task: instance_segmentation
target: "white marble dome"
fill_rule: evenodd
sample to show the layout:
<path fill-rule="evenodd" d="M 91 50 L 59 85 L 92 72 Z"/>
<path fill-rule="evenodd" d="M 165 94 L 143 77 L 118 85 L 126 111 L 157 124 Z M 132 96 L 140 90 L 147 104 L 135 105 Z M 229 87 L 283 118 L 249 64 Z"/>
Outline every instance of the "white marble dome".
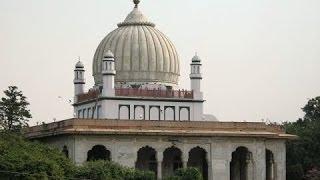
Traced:
<path fill-rule="evenodd" d="M 96 85 L 101 85 L 102 81 L 102 64 L 103 54 L 110 49 L 113 53 L 115 58 L 116 72 L 115 80 L 116 84 L 133 84 L 158 83 L 172 86 L 177 85 L 180 71 L 178 54 L 172 42 L 165 35 L 155 28 L 155 24 L 151 23 L 141 12 L 137 4 L 133 10 L 126 18 L 123 22 L 118 24 L 118 28 L 107 35 L 100 43 L 95 53 L 93 63 L 93 74 Z"/>

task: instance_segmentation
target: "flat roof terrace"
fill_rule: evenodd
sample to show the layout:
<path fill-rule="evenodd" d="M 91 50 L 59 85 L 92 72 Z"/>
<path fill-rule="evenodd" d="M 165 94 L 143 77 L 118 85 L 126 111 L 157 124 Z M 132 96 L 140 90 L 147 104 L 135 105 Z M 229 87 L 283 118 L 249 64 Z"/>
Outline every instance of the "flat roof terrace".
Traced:
<path fill-rule="evenodd" d="M 120 120 L 98 119 L 80 119 L 74 118 L 56 122 L 30 127 L 25 129 L 24 135 L 28 138 L 32 139 L 63 135 L 134 135 L 167 136 L 180 136 L 213 137 L 250 137 L 274 139 L 296 139 L 295 135 L 286 134 L 284 130 L 279 125 L 268 125 L 261 122 L 210 122 L 188 121 L 162 121 L 140 120 Z"/>

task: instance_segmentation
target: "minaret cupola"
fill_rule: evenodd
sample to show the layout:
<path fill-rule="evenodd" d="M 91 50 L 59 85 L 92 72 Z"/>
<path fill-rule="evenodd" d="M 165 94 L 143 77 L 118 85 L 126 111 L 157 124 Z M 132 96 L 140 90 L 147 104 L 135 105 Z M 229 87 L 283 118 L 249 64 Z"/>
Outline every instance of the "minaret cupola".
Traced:
<path fill-rule="evenodd" d="M 109 50 L 104 53 L 104 54 L 102 62 L 103 67 L 102 68 L 103 86 L 102 95 L 105 96 L 114 96 L 115 94 L 114 83 L 115 85 L 114 78 L 116 74 L 115 67 L 115 61 L 113 53 Z"/>
<path fill-rule="evenodd" d="M 85 80 L 84 75 L 85 71 L 83 63 L 80 61 L 78 61 L 75 66 L 74 75 L 74 87 L 75 103 L 76 101 L 76 96 L 80 94 L 83 94 L 84 92 Z"/>
<path fill-rule="evenodd" d="M 201 65 L 201 60 L 197 54 L 192 58 L 191 67 L 190 79 L 191 83 L 191 90 L 193 91 L 195 99 L 196 98 L 202 98 L 201 85 L 202 76 L 201 72 L 201 68 L 202 64 Z"/>

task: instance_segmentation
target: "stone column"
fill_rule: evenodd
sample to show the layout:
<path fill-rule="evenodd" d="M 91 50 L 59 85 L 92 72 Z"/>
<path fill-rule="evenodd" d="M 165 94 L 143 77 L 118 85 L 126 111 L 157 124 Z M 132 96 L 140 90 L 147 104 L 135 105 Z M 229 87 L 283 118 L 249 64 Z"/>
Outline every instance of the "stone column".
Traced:
<path fill-rule="evenodd" d="M 160 180 L 162 179 L 162 168 L 163 154 L 163 150 L 157 150 L 157 179 Z"/>
<path fill-rule="evenodd" d="M 182 162 L 183 168 L 187 168 L 187 163 L 189 158 L 189 154 L 188 150 L 184 149 L 183 148 L 182 157 Z"/>
<path fill-rule="evenodd" d="M 256 180 L 265 180 L 266 178 L 266 154 L 265 156 L 266 149 L 263 143 L 257 143 L 254 149 L 254 152 L 252 152 L 253 160 L 253 171 L 254 169 L 253 175 L 253 179 Z"/>
<path fill-rule="evenodd" d="M 245 175 L 247 180 L 254 180 L 254 162 L 252 157 L 252 153 L 249 152 L 247 155 L 246 160 L 246 168 Z"/>
<path fill-rule="evenodd" d="M 275 169 L 275 178 L 273 179 L 280 180 L 286 180 L 286 151 L 285 142 L 279 142 L 281 143 L 277 144 L 277 150 L 273 151 L 274 155 L 274 159 L 275 165 L 274 163 Z"/>
<path fill-rule="evenodd" d="M 206 155 L 206 159 L 208 166 L 208 180 L 212 180 L 212 163 L 210 151 L 209 152 L 208 151 Z"/>
<path fill-rule="evenodd" d="M 212 166 L 210 170 L 208 170 L 212 172 L 211 179 L 212 180 L 230 180 L 230 163 L 232 155 L 232 149 L 226 141 L 218 141 L 220 142 L 212 143 L 211 145 L 212 155 L 211 153 Z"/>
<path fill-rule="evenodd" d="M 74 142 L 75 140 L 74 145 L 74 157 L 75 161 L 74 161 L 76 165 L 82 165 L 85 161 L 86 163 L 87 157 L 87 153 L 91 148 L 92 147 L 88 145 L 83 139 L 75 137 Z"/>

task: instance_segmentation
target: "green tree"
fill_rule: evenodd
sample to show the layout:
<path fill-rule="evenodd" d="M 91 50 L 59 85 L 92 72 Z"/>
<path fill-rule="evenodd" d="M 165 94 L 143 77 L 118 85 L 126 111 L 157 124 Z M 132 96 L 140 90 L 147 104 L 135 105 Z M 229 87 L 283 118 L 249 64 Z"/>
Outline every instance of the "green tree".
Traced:
<path fill-rule="evenodd" d="M 316 97 L 309 100 L 305 106 L 302 109 L 305 114 L 303 118 L 291 123 L 283 123 L 287 133 L 297 135 L 299 138 L 296 140 L 287 142 L 287 179 L 292 179 L 301 180 L 305 174 L 313 168 L 318 169 L 320 166 L 320 97 Z"/>
<path fill-rule="evenodd" d="M 10 132 L 2 132 L 0 135 L 0 179 L 7 180 L 15 179 L 20 180 L 30 180 L 55 179 L 59 180 L 66 179 L 73 177 L 75 167 L 71 161 L 59 150 L 37 142 L 31 142 L 18 135 L 14 134 Z"/>
<path fill-rule="evenodd" d="M 26 98 L 23 94 L 21 90 L 20 92 L 16 86 L 9 86 L 7 90 L 3 91 L 6 97 L 2 97 L 0 101 L 0 125 L 2 129 L 9 131 L 16 131 L 16 132 L 21 130 L 21 128 L 28 125 L 29 118 L 31 118 L 32 117 L 29 110 L 28 111 L 27 107 L 29 103 Z"/>

